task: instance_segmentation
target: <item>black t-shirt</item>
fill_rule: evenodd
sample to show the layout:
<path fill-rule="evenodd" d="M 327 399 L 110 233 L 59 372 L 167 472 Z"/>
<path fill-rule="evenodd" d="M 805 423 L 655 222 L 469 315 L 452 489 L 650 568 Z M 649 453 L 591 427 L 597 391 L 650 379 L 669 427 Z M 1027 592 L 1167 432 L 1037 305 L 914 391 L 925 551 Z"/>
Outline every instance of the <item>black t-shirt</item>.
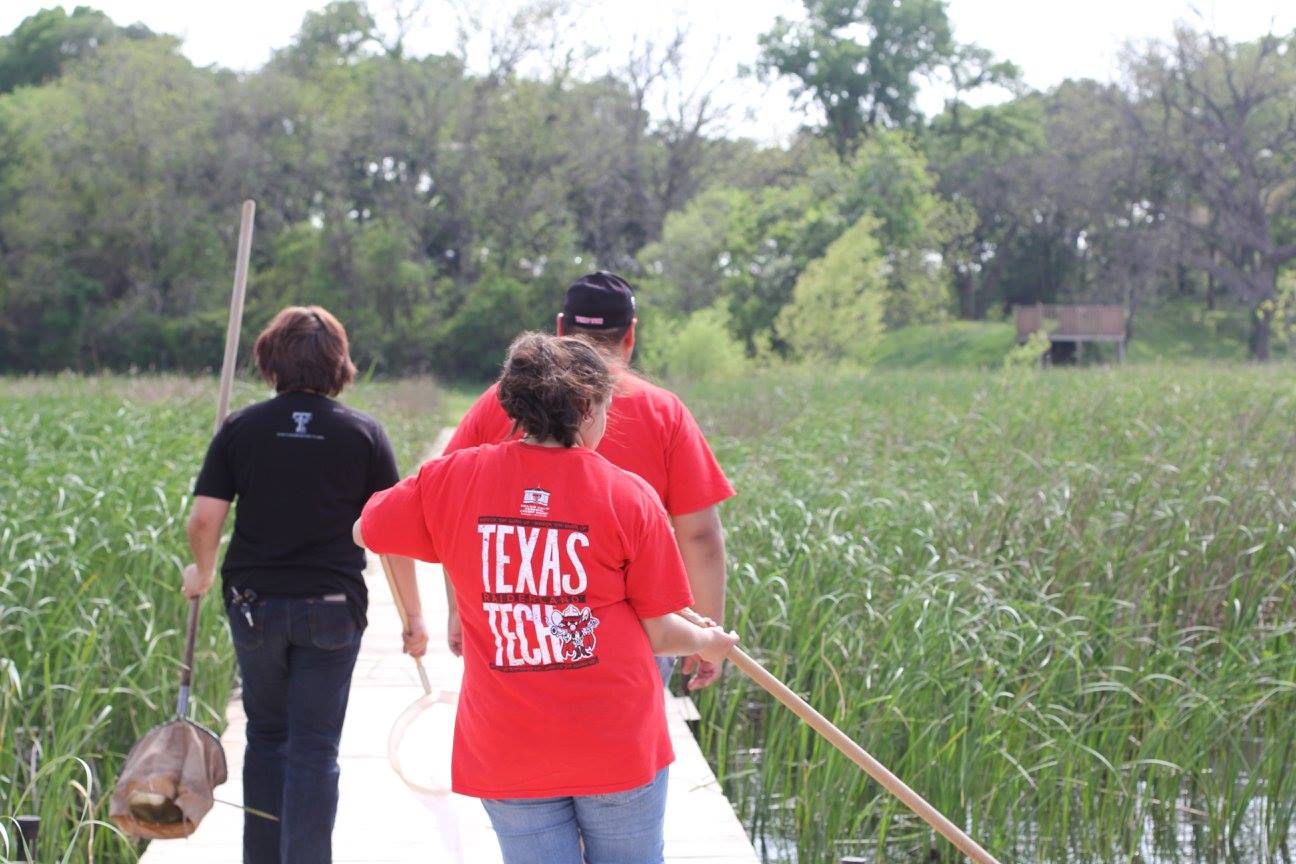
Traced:
<path fill-rule="evenodd" d="M 262 596 L 313 596 L 345 592 L 360 621 L 364 622 L 368 596 L 363 579 L 365 552 L 352 541 L 352 526 L 370 496 L 399 482 L 399 474 L 388 438 L 377 421 L 324 396 L 303 392 L 286 392 L 231 414 L 212 440 L 194 489 L 194 494 L 237 502 L 234 532 L 222 565 L 223 595 L 227 599 L 229 586 L 251 589 Z"/>

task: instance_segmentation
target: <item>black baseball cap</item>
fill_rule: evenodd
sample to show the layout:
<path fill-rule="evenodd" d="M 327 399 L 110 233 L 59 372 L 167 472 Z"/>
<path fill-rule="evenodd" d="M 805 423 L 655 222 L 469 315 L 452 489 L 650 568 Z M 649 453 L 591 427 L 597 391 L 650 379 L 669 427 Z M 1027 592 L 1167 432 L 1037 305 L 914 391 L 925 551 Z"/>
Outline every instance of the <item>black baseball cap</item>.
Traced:
<path fill-rule="evenodd" d="M 628 282 L 616 274 L 606 271 L 597 271 L 580 277 L 568 287 L 563 307 L 564 321 L 569 325 L 587 329 L 614 329 L 628 326 L 635 317 L 636 305 L 633 288 Z"/>

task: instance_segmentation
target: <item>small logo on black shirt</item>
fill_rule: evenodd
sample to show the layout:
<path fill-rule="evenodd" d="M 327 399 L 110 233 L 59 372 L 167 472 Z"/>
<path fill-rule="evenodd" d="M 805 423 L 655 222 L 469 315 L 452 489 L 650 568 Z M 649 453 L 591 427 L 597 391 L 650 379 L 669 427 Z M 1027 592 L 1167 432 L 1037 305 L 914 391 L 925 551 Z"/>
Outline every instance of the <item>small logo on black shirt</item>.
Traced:
<path fill-rule="evenodd" d="M 295 427 L 293 432 L 281 432 L 277 433 L 278 437 L 315 439 L 318 440 L 323 440 L 324 436 L 310 433 L 307 430 L 307 426 L 313 418 L 313 413 L 306 411 L 294 411 L 291 415 Z"/>
<path fill-rule="evenodd" d="M 520 511 L 523 515 L 532 516 L 547 516 L 549 511 L 550 491 L 538 488 L 524 490 Z"/>

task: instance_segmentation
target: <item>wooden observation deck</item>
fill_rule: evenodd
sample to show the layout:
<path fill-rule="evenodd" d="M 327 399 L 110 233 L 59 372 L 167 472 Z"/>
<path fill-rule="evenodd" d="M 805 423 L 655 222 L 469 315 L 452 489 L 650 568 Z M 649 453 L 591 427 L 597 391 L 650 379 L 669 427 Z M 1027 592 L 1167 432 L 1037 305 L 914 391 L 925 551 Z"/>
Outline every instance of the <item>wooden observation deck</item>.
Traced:
<path fill-rule="evenodd" d="M 1072 343 L 1077 356 L 1085 342 L 1107 342 L 1116 344 L 1117 360 L 1124 361 L 1127 338 L 1127 313 L 1122 305 L 1078 305 L 1034 304 L 1014 306 L 1017 339 L 1019 344 L 1025 342 L 1033 333 L 1044 331 L 1056 348 L 1059 344 Z"/>

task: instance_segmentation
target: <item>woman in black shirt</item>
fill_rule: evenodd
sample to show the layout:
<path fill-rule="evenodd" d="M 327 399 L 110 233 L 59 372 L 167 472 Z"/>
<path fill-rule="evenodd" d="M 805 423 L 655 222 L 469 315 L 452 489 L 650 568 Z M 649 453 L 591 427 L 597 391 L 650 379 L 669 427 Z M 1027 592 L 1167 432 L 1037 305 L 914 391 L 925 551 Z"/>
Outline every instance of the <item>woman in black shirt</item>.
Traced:
<path fill-rule="evenodd" d="M 243 771 L 245 805 L 277 816 L 278 822 L 249 813 L 245 818 L 243 848 L 244 864 L 315 864 L 331 861 L 331 834 L 337 806 L 338 746 L 352 674 L 366 620 L 365 553 L 351 540 L 351 527 L 371 494 L 396 484 L 399 475 L 387 436 L 377 422 L 333 399 L 355 378 L 345 330 L 335 317 L 320 307 L 290 307 L 282 310 L 258 337 L 254 350 L 259 370 L 279 395 L 231 414 L 212 440 L 197 481 L 187 530 L 195 561 L 184 572 L 184 594 L 199 597 L 213 584 L 219 540 L 231 502 L 237 500 L 234 530 L 221 570 L 222 590 L 242 679 L 248 738 Z M 427 646 L 411 560 L 392 558 L 398 587 L 410 610 L 409 631 L 404 634 L 406 652 L 420 657 Z"/>

